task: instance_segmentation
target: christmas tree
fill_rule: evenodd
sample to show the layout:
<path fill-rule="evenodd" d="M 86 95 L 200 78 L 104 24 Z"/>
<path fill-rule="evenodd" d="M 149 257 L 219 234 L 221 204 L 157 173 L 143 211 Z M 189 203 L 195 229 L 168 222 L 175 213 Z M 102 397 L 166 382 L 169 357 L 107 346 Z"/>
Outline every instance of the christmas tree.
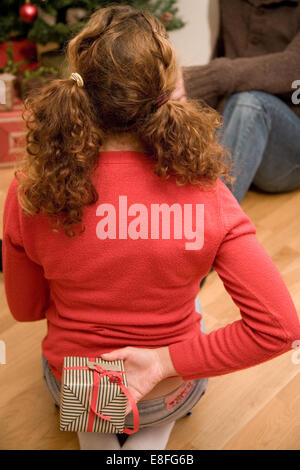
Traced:
<path fill-rule="evenodd" d="M 14 38 L 26 38 L 30 41 L 41 44 L 46 44 L 50 42 L 58 43 L 61 46 L 75 33 L 81 29 L 93 11 L 100 7 L 105 7 L 112 3 L 117 4 L 128 4 L 138 9 L 149 10 L 162 21 L 167 30 L 171 30 L 181 28 L 184 24 L 182 20 L 178 16 L 177 0 L 121 0 L 117 1 L 103 0 L 1 0 L 0 7 L 0 42 L 4 42 Z"/>

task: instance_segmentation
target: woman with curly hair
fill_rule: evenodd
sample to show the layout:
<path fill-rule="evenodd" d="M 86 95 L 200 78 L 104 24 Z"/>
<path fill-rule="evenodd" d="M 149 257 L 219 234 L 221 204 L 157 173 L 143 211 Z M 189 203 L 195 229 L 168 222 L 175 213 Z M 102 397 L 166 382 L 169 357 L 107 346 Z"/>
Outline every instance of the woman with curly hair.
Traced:
<path fill-rule="evenodd" d="M 91 356 L 124 361 L 129 390 L 138 405 L 141 429 L 128 437 L 122 449 L 164 449 L 175 421 L 189 413 L 206 390 L 208 377 L 231 373 L 271 359 L 290 350 L 294 341 L 300 338 L 300 325 L 291 297 L 277 269 L 255 237 L 255 228 L 222 180 L 229 180 L 229 159 L 215 138 L 215 131 L 220 125 L 217 112 L 192 101 L 180 102 L 170 99 L 178 77 L 177 61 L 162 24 L 149 13 L 138 11 L 128 6 L 112 6 L 95 11 L 86 27 L 67 45 L 71 78 L 54 81 L 26 102 L 27 149 L 23 164 L 16 173 L 6 198 L 4 220 L 4 279 L 8 303 L 13 316 L 19 321 L 33 321 L 47 318 L 48 332 L 42 343 L 44 379 L 58 407 L 64 356 Z M 200 281 L 213 268 L 219 275 L 232 299 L 240 309 L 241 319 L 207 334 L 203 331 L 202 316 L 196 301 Z M 80 449 L 121 449 L 116 435 L 91 432 L 78 432 Z M 128 405 L 126 419 L 127 428 L 133 425 L 133 413 Z"/>

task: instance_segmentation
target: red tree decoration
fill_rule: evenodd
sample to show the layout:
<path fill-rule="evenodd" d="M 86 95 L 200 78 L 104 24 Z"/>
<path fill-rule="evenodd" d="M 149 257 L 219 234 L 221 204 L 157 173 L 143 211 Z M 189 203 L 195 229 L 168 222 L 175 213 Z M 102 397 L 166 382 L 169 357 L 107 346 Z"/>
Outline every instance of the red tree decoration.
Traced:
<path fill-rule="evenodd" d="M 24 22 L 28 23 L 32 23 L 35 19 L 37 15 L 37 7 L 34 5 L 30 3 L 30 0 L 26 0 L 26 3 L 20 7 L 19 12 L 20 16 Z"/>

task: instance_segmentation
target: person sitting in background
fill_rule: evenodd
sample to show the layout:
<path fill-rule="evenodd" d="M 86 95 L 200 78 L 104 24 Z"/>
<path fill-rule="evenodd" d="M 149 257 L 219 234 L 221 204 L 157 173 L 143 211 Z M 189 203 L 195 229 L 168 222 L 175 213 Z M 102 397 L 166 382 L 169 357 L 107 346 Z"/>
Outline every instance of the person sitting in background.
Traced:
<path fill-rule="evenodd" d="M 296 88 L 300 75 L 300 7 L 299 0 L 234 0 L 228 1 L 220 0 L 220 30 L 213 61 L 206 65 L 183 67 L 178 85 L 173 95 L 173 99 L 183 100 L 187 97 L 202 100 L 221 111 L 224 119 L 224 127 L 219 137 L 222 144 L 230 151 L 233 161 L 233 174 L 236 178 L 233 193 L 240 203 L 252 183 L 260 190 L 273 193 L 293 190 L 300 187 L 300 115 L 299 92 Z"/>

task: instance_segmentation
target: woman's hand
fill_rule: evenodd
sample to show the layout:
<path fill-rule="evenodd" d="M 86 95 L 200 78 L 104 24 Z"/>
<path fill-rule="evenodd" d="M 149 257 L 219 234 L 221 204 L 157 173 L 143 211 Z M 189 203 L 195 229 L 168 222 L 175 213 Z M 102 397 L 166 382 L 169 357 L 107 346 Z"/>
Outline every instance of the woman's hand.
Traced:
<path fill-rule="evenodd" d="M 140 401 L 147 394 L 162 380 L 167 377 L 178 375 L 172 363 L 169 352 L 168 347 L 154 349 L 150 349 L 130 347 L 126 347 L 100 356 L 107 361 L 123 360 L 128 384 L 128 389 L 136 402 Z M 132 410 L 129 401 L 126 410 L 126 415 Z"/>

